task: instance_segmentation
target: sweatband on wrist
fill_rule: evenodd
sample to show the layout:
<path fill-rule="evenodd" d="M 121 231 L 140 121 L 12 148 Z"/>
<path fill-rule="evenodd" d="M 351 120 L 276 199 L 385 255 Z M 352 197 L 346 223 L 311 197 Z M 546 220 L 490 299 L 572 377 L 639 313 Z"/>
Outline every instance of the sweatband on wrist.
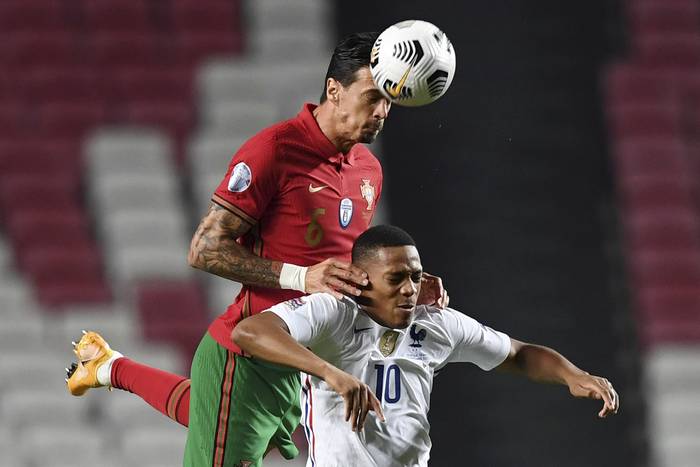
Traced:
<path fill-rule="evenodd" d="M 287 263 L 283 263 L 280 274 L 279 283 L 281 288 L 295 290 L 305 293 L 305 278 L 307 270 L 307 267 L 303 267 Z"/>

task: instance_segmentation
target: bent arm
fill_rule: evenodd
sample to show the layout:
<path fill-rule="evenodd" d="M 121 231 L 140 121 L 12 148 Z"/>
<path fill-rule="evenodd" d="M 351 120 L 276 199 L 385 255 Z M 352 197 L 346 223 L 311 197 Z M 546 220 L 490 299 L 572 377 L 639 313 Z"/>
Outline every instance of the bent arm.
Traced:
<path fill-rule="evenodd" d="M 329 373 L 334 367 L 297 342 L 289 333 L 286 323 L 274 313 L 266 312 L 252 316 L 241 321 L 234 329 L 232 333 L 232 339 L 240 348 L 254 357 L 274 363 L 294 368 L 325 380 Z"/>
<path fill-rule="evenodd" d="M 249 285 L 273 288 L 280 288 L 279 278 L 282 267 L 282 262 L 268 260 L 254 255 L 236 241 L 251 229 L 252 225 L 248 221 L 215 203 L 211 203 L 207 213 L 200 223 L 192 239 L 188 256 L 188 265 L 222 277 Z"/>

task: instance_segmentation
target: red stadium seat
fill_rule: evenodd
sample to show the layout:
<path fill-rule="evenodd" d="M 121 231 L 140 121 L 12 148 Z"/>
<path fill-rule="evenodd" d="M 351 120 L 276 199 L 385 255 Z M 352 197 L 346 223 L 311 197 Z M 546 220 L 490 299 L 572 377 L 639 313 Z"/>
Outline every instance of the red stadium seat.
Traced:
<path fill-rule="evenodd" d="M 0 102 L 0 134 L 5 138 L 15 138 L 30 132 L 31 116 L 31 108 L 24 103 L 16 99 L 17 95 L 15 98 L 10 98 Z"/>
<path fill-rule="evenodd" d="M 36 245 L 30 250 L 26 252 L 23 263 L 23 269 L 35 282 L 46 283 L 57 277 L 64 281 L 89 283 L 102 276 L 102 264 L 99 253 L 92 242 L 79 247 L 75 246 L 71 248 Z"/>
<path fill-rule="evenodd" d="M 641 341 L 643 347 L 649 347 L 664 344 L 692 344 L 696 345 L 700 340 L 700 320 L 696 317 L 692 317 L 687 319 L 661 320 L 662 321 L 653 320 L 642 323 L 641 328 Z"/>
<path fill-rule="evenodd" d="M 676 286 L 648 288 L 638 292 L 637 300 L 642 318 L 651 322 L 670 322 L 680 320 L 685 320 L 694 318 L 700 322 L 700 283 L 693 286 Z"/>
<path fill-rule="evenodd" d="M 232 33 L 222 33 L 203 31 L 205 32 L 183 32 L 178 37 L 178 45 L 175 51 L 177 62 L 186 65 L 197 66 L 202 59 L 212 55 L 224 55 L 239 54 L 242 49 L 242 41 L 240 36 Z"/>
<path fill-rule="evenodd" d="M 635 285 L 643 292 L 660 287 L 700 287 L 700 252 L 692 249 L 674 249 L 672 250 L 659 250 L 646 252 L 638 251 L 629 260 L 631 272 Z"/>
<path fill-rule="evenodd" d="M 681 139 L 669 138 L 665 139 L 645 138 L 629 139 L 620 142 L 616 145 L 613 156 L 615 160 L 618 176 L 623 177 L 655 174 L 672 176 L 683 173 L 688 168 L 687 151 Z"/>
<path fill-rule="evenodd" d="M 92 243 L 88 222 L 83 211 L 78 209 L 65 210 L 59 212 L 52 209 L 38 209 L 16 211 L 12 212 L 7 216 L 6 227 L 7 234 L 15 249 L 18 264 L 23 268 L 27 253 L 37 247 L 46 248 L 65 249 L 69 250 L 87 245 Z"/>
<path fill-rule="evenodd" d="M 50 311 L 60 311 L 65 308 L 58 308 L 70 305 L 87 304 L 98 304 L 108 302 L 112 300 L 111 292 L 106 282 L 100 277 L 94 278 L 88 281 L 80 280 L 64 279 L 60 277 L 54 277 L 49 279 L 34 282 L 35 290 L 40 303 L 48 307 L 54 307 Z"/>
<path fill-rule="evenodd" d="M 0 205 L 2 212 L 6 213 L 21 210 L 44 209 L 51 209 L 59 211 L 67 211 L 80 209 L 80 205 L 77 191 L 78 187 L 71 178 L 34 176 L 3 177 L 0 187 Z"/>
<path fill-rule="evenodd" d="M 641 37 L 671 33 L 685 32 L 690 33 L 697 32 L 700 25 L 700 4 L 692 0 L 643 0 L 629 3 L 628 11 L 633 35 Z"/>
<path fill-rule="evenodd" d="M 700 224 L 696 213 L 690 208 L 683 209 L 640 209 L 634 210 L 626 209 L 623 216 L 625 242 L 631 255 L 641 251 L 654 251 L 674 249 L 681 249 L 693 251 L 700 248 Z"/>
<path fill-rule="evenodd" d="M 93 31 L 128 32 L 142 32 L 154 29 L 154 25 L 151 21 L 150 2 L 147 0 L 131 0 L 127 1 L 119 0 L 87 0 L 82 2 L 82 6 L 87 27 Z"/>
<path fill-rule="evenodd" d="M 700 67 L 700 30 L 693 33 L 683 34 L 665 34 L 645 36 L 638 37 L 636 41 L 637 47 L 637 56 L 640 62 L 646 65 L 666 70 L 691 70 Z"/>
<path fill-rule="evenodd" d="M 25 73 L 21 81 L 17 82 L 26 100 L 39 103 L 64 100 L 77 101 L 96 100 L 99 96 L 97 85 L 99 81 L 95 70 L 86 66 L 53 66 L 49 67 L 37 67 Z"/>
<path fill-rule="evenodd" d="M 76 186 L 80 178 L 81 168 L 81 158 L 77 140 L 49 139 L 38 139 L 34 137 L 29 139 L 0 140 L 0 178 L 32 175 L 36 177 L 57 178 L 68 181 L 72 186 Z"/>
<path fill-rule="evenodd" d="M 693 194 L 688 172 L 677 172 L 679 173 L 662 175 L 656 174 L 621 176 L 618 180 L 619 190 L 623 201 L 627 207 L 632 209 L 639 208 L 645 209 L 691 207 L 693 202 Z"/>
<path fill-rule="evenodd" d="M 0 64 L 25 67 L 34 66 L 65 66 L 69 64 L 78 65 L 87 58 L 80 46 L 79 38 L 72 31 L 31 29 L 27 31 L 2 35 L 4 40 L 0 42 Z"/>
<path fill-rule="evenodd" d="M 91 61 L 103 71 L 122 67 L 149 66 L 162 62 L 162 56 L 156 35 L 149 33 L 106 33 L 98 32 L 91 37 Z"/>
<path fill-rule="evenodd" d="M 32 31 L 43 30 L 69 28 L 69 22 L 67 14 L 64 8 L 66 4 L 61 0 L 3 0 L 0 4 L 0 29 L 4 32 L 22 30 L 28 30 Z"/>
<path fill-rule="evenodd" d="M 42 130 L 48 137 L 71 138 L 79 138 L 88 130 L 95 126 L 106 123 L 108 114 L 106 105 L 98 101 L 76 102 L 64 101 L 66 102 L 54 102 L 43 105 L 39 110 L 39 123 Z"/>
<path fill-rule="evenodd" d="M 630 138 L 637 139 L 641 137 L 670 138 L 679 138 L 681 134 L 680 106 L 671 104 L 655 104 L 653 105 L 631 105 L 613 109 L 608 117 L 611 124 L 610 127 L 613 133 L 613 137 L 619 141 L 624 141 Z"/>
<path fill-rule="evenodd" d="M 182 142 L 192 126 L 193 120 L 193 111 L 190 105 L 186 103 L 154 102 L 134 102 L 127 106 L 126 113 L 128 120 L 134 123 L 156 126 L 167 132 L 179 142 Z"/>
<path fill-rule="evenodd" d="M 199 0 L 171 0 L 170 14 L 172 23 L 175 29 L 179 31 L 212 32 L 227 32 L 231 34 L 241 30 L 241 15 L 239 10 L 240 6 L 238 1 L 233 1 L 223 0 L 203 2 Z"/>
<path fill-rule="evenodd" d="M 624 63 L 613 66 L 606 75 L 606 90 L 608 106 L 641 105 L 646 105 L 658 103 L 671 102 L 679 95 L 679 89 L 673 74 L 651 69 L 647 70 L 637 65 Z"/>
<path fill-rule="evenodd" d="M 149 68 L 134 68 L 122 70 L 115 73 L 111 78 L 114 83 L 115 93 L 121 101 L 132 102 L 169 102 L 175 104 L 181 104 L 190 105 L 193 92 L 192 85 L 193 76 L 190 69 L 178 67 L 160 68 L 147 67 Z"/>
<path fill-rule="evenodd" d="M 141 284 L 137 287 L 137 301 L 145 337 L 149 339 L 172 343 L 179 346 L 185 354 L 191 354 L 205 331 L 208 324 L 208 318 L 204 296 L 199 283 L 192 281 L 173 281 L 171 282 L 152 282 Z"/>

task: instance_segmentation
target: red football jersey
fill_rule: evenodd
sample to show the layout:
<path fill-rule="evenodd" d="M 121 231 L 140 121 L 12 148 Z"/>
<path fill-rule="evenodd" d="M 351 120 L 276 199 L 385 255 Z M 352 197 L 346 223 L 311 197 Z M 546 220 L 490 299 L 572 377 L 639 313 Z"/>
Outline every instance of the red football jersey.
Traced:
<path fill-rule="evenodd" d="M 364 145 L 358 143 L 344 156 L 321 131 L 312 113 L 316 106 L 307 103 L 295 118 L 268 127 L 248 140 L 234 155 L 223 180 L 212 197 L 212 201 L 249 221 L 254 227 L 238 241 L 263 258 L 306 266 L 316 264 L 331 257 L 349 261 L 354 240 L 369 227 L 382 187 L 382 172 L 380 163 Z M 301 296 L 298 291 L 244 286 L 240 293 L 226 311 L 211 324 L 209 332 L 218 343 L 235 352 L 241 351 L 230 339 L 232 329 L 243 318 L 260 312 L 277 303 Z"/>

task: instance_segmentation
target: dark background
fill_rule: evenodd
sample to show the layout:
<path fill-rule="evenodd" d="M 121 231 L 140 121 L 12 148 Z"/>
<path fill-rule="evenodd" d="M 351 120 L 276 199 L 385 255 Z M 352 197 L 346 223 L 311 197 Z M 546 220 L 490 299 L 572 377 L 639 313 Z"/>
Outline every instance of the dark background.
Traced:
<path fill-rule="evenodd" d="M 610 378 L 622 396 L 623 411 L 616 417 L 602 421 L 596 416 L 600 403 L 573 400 L 564 387 L 537 385 L 516 377 L 484 373 L 469 365 L 452 365 L 435 379 L 430 415 L 433 444 L 431 466 L 565 466 L 572 467 L 644 465 L 644 448 L 639 439 L 639 408 L 634 404 L 635 364 L 623 360 L 629 332 L 625 325 L 625 299 L 613 295 L 618 274 L 616 217 L 612 205 L 613 191 L 599 84 L 606 62 L 624 50 L 624 28 L 616 2 L 490 1 L 450 2 L 362 2 L 337 2 L 336 22 L 340 36 L 356 31 L 377 30 L 404 19 L 425 19 L 441 27 L 451 39 L 458 57 L 456 76 L 446 96 L 436 103 L 420 109 L 393 107 L 381 141 L 390 221 L 410 231 L 417 240 L 426 270 L 443 277 L 454 307 L 518 339 L 554 347 L 588 372 Z"/>

